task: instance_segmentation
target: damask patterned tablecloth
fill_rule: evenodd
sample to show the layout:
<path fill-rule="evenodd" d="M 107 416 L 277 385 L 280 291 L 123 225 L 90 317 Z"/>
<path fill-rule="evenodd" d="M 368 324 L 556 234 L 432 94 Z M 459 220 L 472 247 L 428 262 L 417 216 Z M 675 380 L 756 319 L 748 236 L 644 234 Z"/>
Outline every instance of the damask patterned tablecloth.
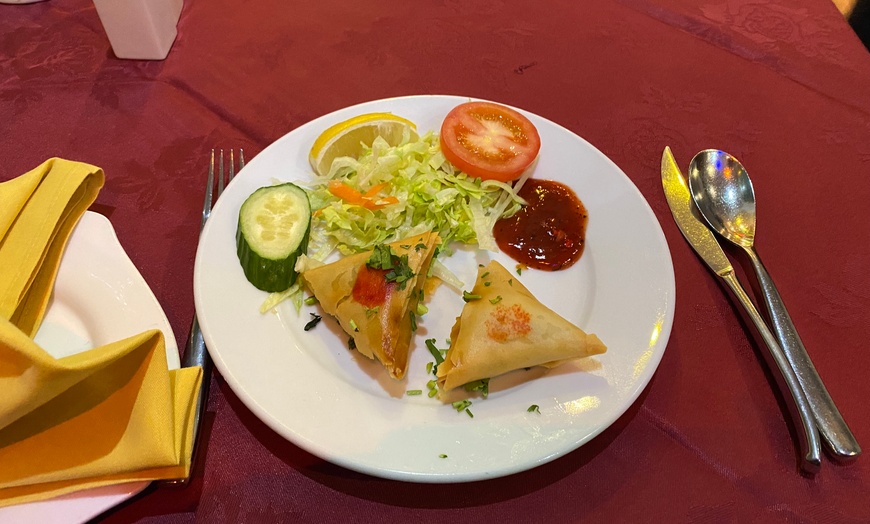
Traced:
<path fill-rule="evenodd" d="M 161 303 L 182 346 L 194 311 L 192 282 L 205 161 L 211 147 L 243 147 L 249 159 L 286 133 L 323 114 L 363 101 L 413 94 L 453 94 L 499 101 L 543 116 L 582 136 L 616 163 L 638 187 L 660 221 L 672 253 L 677 285 L 676 317 L 667 350 L 650 385 L 627 412 L 594 440 L 558 460 L 519 474 L 470 484 L 427 485 L 389 481 L 345 470 L 304 452 L 259 422 L 218 375 L 211 382 L 206 456 L 186 490 L 150 489 L 96 519 L 106 523 L 137 522 L 870 522 L 870 467 L 866 456 L 842 466 L 825 457 L 815 478 L 798 474 L 793 431 L 760 356 L 764 348 L 744 317 L 678 232 L 661 189 L 659 166 L 663 147 L 670 146 L 684 170 L 696 151 L 713 147 L 728 150 L 749 166 L 759 204 L 758 245 L 822 378 L 859 441 L 870 449 L 870 351 L 866 351 L 870 312 L 870 112 L 870 56 L 834 7 L 824 0 L 620 0 L 612 2 L 547 1 L 317 2 L 186 0 L 178 27 L 179 37 L 165 61 L 116 60 L 92 4 L 84 0 L 52 0 L 33 5 L 0 5 L 0 180 L 7 180 L 57 156 L 102 166 L 108 179 L 94 209 L 109 217 L 122 243 Z"/>

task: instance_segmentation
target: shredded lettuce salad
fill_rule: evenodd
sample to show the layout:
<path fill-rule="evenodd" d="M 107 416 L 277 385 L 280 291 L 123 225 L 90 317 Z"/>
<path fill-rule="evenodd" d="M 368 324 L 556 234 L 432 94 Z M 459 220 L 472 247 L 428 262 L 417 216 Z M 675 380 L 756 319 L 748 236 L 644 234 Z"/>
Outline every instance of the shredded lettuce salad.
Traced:
<path fill-rule="evenodd" d="M 497 245 L 492 232 L 496 220 L 514 215 L 526 202 L 516 194 L 526 178 L 521 178 L 512 186 L 502 182 L 468 177 L 447 161 L 441 150 L 438 136 L 432 130 L 417 138 L 407 128 L 399 145 L 391 146 L 381 137 L 376 138 L 370 147 L 363 145 L 363 152 L 359 158 L 341 157 L 334 160 L 329 173 L 308 182 L 296 182 L 307 189 L 313 214 L 307 255 L 298 257 L 296 268 L 299 272 L 323 263 L 335 250 L 345 255 L 371 250 L 377 244 L 388 243 L 428 231 L 436 231 L 443 240 L 439 252 L 450 255 L 450 242 L 476 244 L 482 249 L 497 251 Z M 286 291 L 271 294 L 259 309 L 265 313 L 284 300 L 291 299 L 298 312 L 302 304 L 302 288 L 297 284 Z M 465 286 L 438 258 L 432 260 L 431 273 L 459 291 Z M 330 184 L 342 184 L 346 187 L 330 190 Z M 354 197 L 352 202 L 334 193 Z"/>
<path fill-rule="evenodd" d="M 345 157 L 335 159 L 328 174 L 311 182 L 309 195 L 314 211 L 308 257 L 322 261 L 336 249 L 344 255 L 370 250 L 376 244 L 394 241 L 430 230 L 438 232 L 443 242 L 442 252 L 449 249 L 449 244 L 454 241 L 470 244 L 477 243 L 480 248 L 495 251 L 497 247 L 492 232 L 495 222 L 518 211 L 526 203 L 508 183 L 471 178 L 454 168 L 445 158 L 441 150 L 438 136 L 430 131 L 414 141 L 408 129 L 399 145 L 391 146 L 381 137 L 376 138 L 371 147 L 365 147 L 359 158 Z M 375 209 L 349 203 L 329 190 L 330 183 L 341 182 L 362 195 L 381 186 L 371 198 L 372 203 L 391 202 Z"/>

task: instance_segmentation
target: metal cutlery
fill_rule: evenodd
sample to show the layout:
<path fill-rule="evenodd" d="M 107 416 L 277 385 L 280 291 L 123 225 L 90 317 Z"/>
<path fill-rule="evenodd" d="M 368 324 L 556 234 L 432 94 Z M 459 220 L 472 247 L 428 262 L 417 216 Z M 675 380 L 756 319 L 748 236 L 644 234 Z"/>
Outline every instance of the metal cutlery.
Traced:
<path fill-rule="evenodd" d="M 756 224 L 756 210 L 754 190 L 747 171 L 737 159 L 727 153 L 717 150 L 705 150 L 697 154 L 691 161 L 688 174 L 689 184 L 694 201 L 703 217 L 713 230 L 746 252 L 757 276 L 763 298 L 770 315 L 771 325 L 787 359 L 794 372 L 811 408 L 817 427 L 834 457 L 843 460 L 853 459 L 861 453 L 861 449 L 826 388 L 802 342 L 773 281 L 763 264 L 754 247 Z"/>
<path fill-rule="evenodd" d="M 196 315 L 194 315 L 181 365 L 185 367 L 202 366 L 203 374 L 193 424 L 193 443 L 190 472 L 187 478 L 167 480 L 162 483 L 172 486 L 182 486 L 187 485 L 192 474 L 200 446 L 202 420 L 207 407 L 211 374 L 213 365 L 204 341 Z M 219 150 L 218 178 L 215 182 L 215 149 L 211 153 L 200 227 L 200 234 L 208 219 L 214 203 L 221 195 L 225 187 L 234 177 L 236 173 L 233 149 L 229 151 L 229 159 L 228 176 L 225 176 L 223 149 Z M 243 150 L 239 149 L 239 156 L 238 169 L 242 169 L 245 163 Z"/>
<path fill-rule="evenodd" d="M 777 341 L 737 279 L 729 260 L 711 232 L 703 221 L 692 199 L 687 182 L 680 171 L 670 150 L 667 146 L 663 154 L 661 167 L 663 188 L 671 211 L 680 230 L 688 242 L 716 275 L 722 278 L 743 306 L 764 340 L 775 369 L 778 383 L 791 413 L 791 417 L 798 437 L 801 457 L 800 468 L 808 473 L 818 472 L 821 463 L 819 435 L 807 400 L 794 372 Z"/>

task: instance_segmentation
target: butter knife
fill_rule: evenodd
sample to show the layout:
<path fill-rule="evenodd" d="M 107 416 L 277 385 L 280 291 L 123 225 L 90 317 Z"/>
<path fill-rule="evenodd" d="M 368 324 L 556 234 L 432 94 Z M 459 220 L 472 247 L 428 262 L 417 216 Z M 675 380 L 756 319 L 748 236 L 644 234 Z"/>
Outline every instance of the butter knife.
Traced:
<path fill-rule="evenodd" d="M 770 357 L 779 373 L 774 373 L 789 409 L 799 442 L 801 457 L 800 469 L 811 474 L 820 470 L 821 458 L 820 440 L 810 407 L 796 376 L 779 344 L 736 277 L 732 265 L 713 235 L 704 222 L 695 206 L 686 180 L 680 170 L 668 146 L 663 153 L 661 167 L 664 193 L 676 223 L 686 240 L 716 275 L 722 278 L 737 298 L 758 330 L 769 350 Z"/>

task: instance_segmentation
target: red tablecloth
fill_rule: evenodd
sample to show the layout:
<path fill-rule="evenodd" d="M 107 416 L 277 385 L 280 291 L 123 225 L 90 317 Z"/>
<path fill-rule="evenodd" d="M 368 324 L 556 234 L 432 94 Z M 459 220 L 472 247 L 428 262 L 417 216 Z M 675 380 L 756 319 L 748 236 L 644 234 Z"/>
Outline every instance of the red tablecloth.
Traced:
<path fill-rule="evenodd" d="M 669 144 L 684 170 L 695 151 L 712 147 L 726 149 L 749 166 L 759 203 L 759 249 L 830 392 L 860 442 L 870 450 L 868 329 L 870 324 L 870 114 L 870 56 L 831 3 L 824 0 L 623 0 L 616 2 L 399 2 L 186 0 L 177 40 L 166 61 L 116 60 L 92 4 L 84 0 L 53 0 L 42 3 L 0 8 L 0 181 L 15 177 L 55 155 L 104 167 L 108 180 L 94 209 L 109 216 L 123 245 L 162 304 L 182 347 L 194 311 L 192 281 L 206 154 L 213 147 L 243 147 L 249 158 L 295 127 L 335 109 L 363 101 L 410 94 L 443 93 L 491 99 L 529 110 L 569 128 L 609 156 L 637 185 L 660 220 L 673 254 L 677 286 L 676 318 L 668 347 L 656 375 L 636 404 L 611 427 L 585 446 L 547 465 L 510 477 L 464 485 L 417 485 L 371 478 L 324 462 L 282 439 L 254 417 L 219 376 L 212 380 L 206 461 L 187 490 L 150 489 L 98 519 L 102 522 L 589 522 L 870 522 L 870 463 L 865 456 L 846 466 L 826 460 L 815 479 L 798 474 L 793 434 L 761 359 L 761 343 L 725 291 L 679 235 L 662 193 L 659 168 L 662 149 Z"/>

